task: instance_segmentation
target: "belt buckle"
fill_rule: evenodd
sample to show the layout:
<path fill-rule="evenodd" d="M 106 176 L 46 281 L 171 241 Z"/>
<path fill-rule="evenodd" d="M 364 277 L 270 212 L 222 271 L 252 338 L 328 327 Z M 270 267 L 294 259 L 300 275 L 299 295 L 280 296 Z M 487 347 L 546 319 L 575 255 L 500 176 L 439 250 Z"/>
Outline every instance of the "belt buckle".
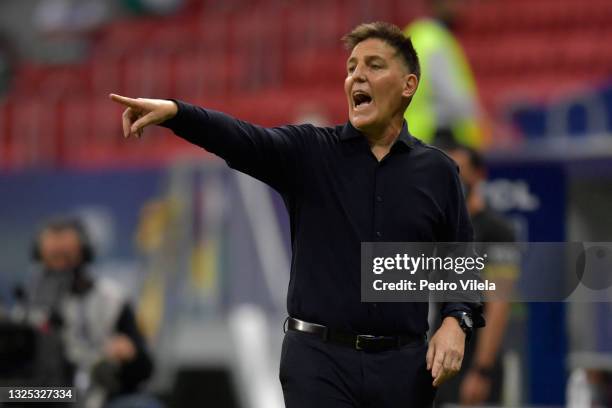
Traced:
<path fill-rule="evenodd" d="M 358 335 L 356 336 L 355 345 L 355 349 L 358 350 L 364 350 L 368 347 L 366 345 L 368 341 L 373 340 L 380 338 L 379 336 L 369 335 Z"/>

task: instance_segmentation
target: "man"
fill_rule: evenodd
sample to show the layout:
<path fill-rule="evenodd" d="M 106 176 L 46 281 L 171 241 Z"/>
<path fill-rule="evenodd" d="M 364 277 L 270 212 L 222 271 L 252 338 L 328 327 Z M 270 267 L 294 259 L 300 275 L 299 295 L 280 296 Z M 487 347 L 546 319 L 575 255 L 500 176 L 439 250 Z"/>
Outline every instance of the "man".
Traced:
<path fill-rule="evenodd" d="M 487 131 L 485 118 L 481 109 L 475 79 L 466 56 L 460 43 L 454 35 L 457 2 L 452 0 L 430 0 L 433 17 L 420 18 L 410 23 L 404 30 L 405 34 L 410 37 L 419 55 L 421 66 L 424 72 L 419 85 L 419 91 L 405 113 L 405 117 L 410 127 L 410 131 L 428 143 L 438 143 L 440 139 L 450 138 L 470 147 L 481 149 L 487 141 Z"/>
<path fill-rule="evenodd" d="M 359 25 L 343 39 L 350 51 L 344 88 L 348 103 L 349 123 L 340 126 L 324 128 L 309 125 L 263 128 L 240 121 L 221 113 L 192 106 L 183 102 L 152 99 L 133 99 L 115 95 L 110 98 L 128 107 L 123 114 L 124 137 L 139 136 L 147 125 L 158 124 L 170 128 L 178 135 L 222 157 L 229 166 L 265 182 L 280 192 L 289 211 L 293 254 L 287 304 L 289 315 L 281 360 L 280 375 L 286 406 L 291 407 L 431 407 L 436 387 L 459 370 L 463 353 L 469 314 L 480 327 L 483 323 L 477 305 L 460 303 L 445 304 L 442 311 L 444 322 L 427 347 L 424 337 L 427 330 L 427 303 L 394 303 L 368 304 L 360 302 L 360 242 L 407 241 L 471 241 L 472 232 L 462 196 L 456 167 L 448 157 L 409 135 L 402 115 L 416 90 L 420 73 L 418 59 L 409 39 L 395 26 L 380 22 Z"/>
<path fill-rule="evenodd" d="M 43 228 L 34 245 L 33 258 L 42 265 L 41 273 L 33 279 L 28 290 L 28 313 L 34 318 L 30 320 L 44 331 L 57 331 L 61 336 L 66 361 L 71 368 L 65 384 L 73 384 L 81 393 L 78 399 L 84 406 L 95 407 L 110 402 L 119 403 L 121 399 L 136 392 L 140 384 L 152 374 L 152 363 L 135 320 L 133 312 L 120 288 L 108 280 L 102 279 L 95 281 L 87 271 L 87 266 L 93 259 L 93 250 L 83 227 L 77 219 L 58 219 L 50 222 Z"/>
<path fill-rule="evenodd" d="M 501 404 L 501 398 L 503 375 L 500 352 L 511 306 L 502 293 L 508 294 L 520 271 L 520 253 L 514 245 L 502 244 L 516 241 L 512 226 L 498 214 L 487 206 L 482 190 L 482 185 L 487 175 L 484 161 L 478 152 L 471 148 L 451 143 L 444 148 L 458 165 L 466 198 L 466 203 L 474 228 L 475 242 L 481 243 L 483 252 L 487 253 L 488 257 L 483 277 L 496 282 L 499 289 L 495 292 L 500 298 L 486 302 L 484 314 L 488 324 L 472 340 L 466 350 L 464 361 L 464 370 L 441 388 L 438 394 L 438 404 L 459 402 L 464 405 Z"/>

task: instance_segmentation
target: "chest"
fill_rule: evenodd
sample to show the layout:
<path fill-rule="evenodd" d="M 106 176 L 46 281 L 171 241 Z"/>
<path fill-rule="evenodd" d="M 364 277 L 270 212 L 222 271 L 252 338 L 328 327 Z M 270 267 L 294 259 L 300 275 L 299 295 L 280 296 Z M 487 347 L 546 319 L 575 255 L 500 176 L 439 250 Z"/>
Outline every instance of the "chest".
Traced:
<path fill-rule="evenodd" d="M 305 186 L 305 203 L 304 210 L 314 214 L 319 219 L 325 220 L 328 224 L 341 228 L 347 223 L 361 234 L 362 239 L 376 239 L 392 241 L 435 240 L 436 231 L 440 224 L 444 222 L 444 189 L 427 168 L 417 161 L 412 161 L 408 152 L 391 153 L 379 162 L 372 154 L 348 151 L 323 156 L 317 165 L 308 175 L 309 179 Z"/>
<path fill-rule="evenodd" d="M 114 331 L 122 305 L 120 298 L 111 293 L 109 294 L 101 290 L 95 290 L 84 296 L 72 296 L 66 299 L 62 304 L 65 335 L 72 344 L 81 344 L 96 348 L 102 347 L 104 343 Z"/>

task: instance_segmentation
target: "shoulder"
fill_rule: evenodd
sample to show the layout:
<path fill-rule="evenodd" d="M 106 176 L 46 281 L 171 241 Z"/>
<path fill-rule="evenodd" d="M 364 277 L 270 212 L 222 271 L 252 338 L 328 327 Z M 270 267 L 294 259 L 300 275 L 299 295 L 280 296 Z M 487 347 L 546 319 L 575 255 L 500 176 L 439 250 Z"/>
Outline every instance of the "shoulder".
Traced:
<path fill-rule="evenodd" d="M 290 133 L 292 137 L 298 138 L 307 143 L 318 144 L 332 144 L 340 140 L 340 136 L 344 128 L 342 125 L 325 127 L 323 126 L 318 126 L 311 124 L 299 124 L 295 125 L 290 125 L 274 128 L 281 131 Z"/>
<path fill-rule="evenodd" d="M 455 176 L 459 174 L 459 169 L 455 161 L 442 150 L 438 148 L 425 143 L 418 139 L 413 137 L 414 142 L 413 147 L 415 157 L 424 162 L 424 165 L 429 166 L 432 170 L 436 170 L 444 173 L 450 176 Z"/>
<path fill-rule="evenodd" d="M 324 137 L 331 137 L 341 134 L 344 128 L 344 125 L 330 126 L 317 126 L 313 124 L 307 124 L 289 125 L 287 127 L 293 128 L 302 133 L 315 136 Z"/>

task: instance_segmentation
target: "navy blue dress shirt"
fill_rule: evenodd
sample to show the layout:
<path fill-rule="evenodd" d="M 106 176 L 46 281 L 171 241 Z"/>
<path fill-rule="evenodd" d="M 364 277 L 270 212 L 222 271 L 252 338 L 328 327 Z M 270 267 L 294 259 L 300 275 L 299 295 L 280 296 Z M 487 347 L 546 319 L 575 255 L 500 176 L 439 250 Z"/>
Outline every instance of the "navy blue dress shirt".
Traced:
<path fill-rule="evenodd" d="M 425 334 L 427 327 L 427 303 L 361 303 L 360 298 L 360 258 L 361 242 L 470 242 L 473 237 L 472 227 L 466 210 L 457 168 L 454 162 L 442 152 L 423 143 L 409 134 L 405 122 L 399 136 L 386 156 L 379 162 L 373 154 L 365 136 L 349 123 L 334 127 L 316 127 L 308 124 L 270 128 L 260 127 L 231 117 L 223 113 L 198 107 L 176 100 L 178 115 L 162 124 L 179 136 L 223 158 L 230 167 L 254 177 L 271 186 L 282 195 L 290 217 L 292 258 L 287 307 L 290 316 L 337 329 L 363 334 Z M 479 304 L 447 303 L 442 306 L 442 316 L 456 310 L 471 311 L 477 326 L 483 325 Z"/>

